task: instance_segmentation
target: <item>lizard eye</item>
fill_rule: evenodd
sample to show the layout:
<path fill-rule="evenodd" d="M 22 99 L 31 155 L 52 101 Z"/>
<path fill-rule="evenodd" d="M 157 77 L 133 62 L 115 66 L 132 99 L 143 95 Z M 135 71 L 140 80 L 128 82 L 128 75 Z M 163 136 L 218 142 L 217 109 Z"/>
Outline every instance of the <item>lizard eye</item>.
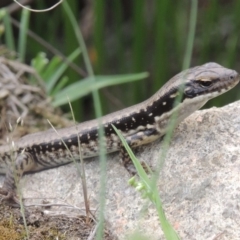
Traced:
<path fill-rule="evenodd" d="M 199 82 L 202 87 L 208 87 L 212 85 L 212 82 L 210 81 L 201 81 Z"/>

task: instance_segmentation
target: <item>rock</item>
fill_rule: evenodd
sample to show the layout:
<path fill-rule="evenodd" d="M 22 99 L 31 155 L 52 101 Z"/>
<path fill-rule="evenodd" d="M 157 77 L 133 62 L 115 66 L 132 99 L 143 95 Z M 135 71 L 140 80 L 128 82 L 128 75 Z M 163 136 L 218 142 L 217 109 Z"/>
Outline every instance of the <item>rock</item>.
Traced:
<path fill-rule="evenodd" d="M 240 213 L 239 209 L 240 189 L 240 101 L 221 108 L 212 108 L 207 110 L 197 111 L 180 124 L 174 133 L 167 156 L 159 176 L 158 186 L 166 216 L 181 238 L 190 240 L 201 239 L 240 239 Z M 140 231 L 150 239 L 165 239 L 153 204 L 147 203 L 147 211 L 141 212 L 147 201 L 142 199 L 140 193 L 128 185 L 129 173 L 120 165 L 118 154 L 111 154 L 107 159 L 106 207 L 104 211 L 105 217 L 115 235 L 122 239 L 136 230 Z M 58 206 L 47 209 L 45 213 L 51 214 L 64 213 L 70 215 L 84 214 L 84 206 L 81 180 L 76 169 L 76 163 L 68 165 L 34 174 L 27 175 L 22 179 L 24 197 L 28 198 L 25 204 L 36 203 L 38 198 L 43 198 L 53 203 L 65 203 L 78 208 L 69 208 L 62 206 Z M 92 211 L 99 210 L 100 163 L 97 158 L 92 160 L 86 160 L 85 168 L 89 203 Z M 144 160 L 155 168 L 161 154 L 161 140 L 139 148 L 137 158 Z"/>

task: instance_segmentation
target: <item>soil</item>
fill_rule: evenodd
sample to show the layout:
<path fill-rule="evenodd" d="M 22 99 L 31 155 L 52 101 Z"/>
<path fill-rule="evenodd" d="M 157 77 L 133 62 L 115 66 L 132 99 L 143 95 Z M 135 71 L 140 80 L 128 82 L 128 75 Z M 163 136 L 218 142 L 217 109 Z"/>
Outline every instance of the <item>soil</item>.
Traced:
<path fill-rule="evenodd" d="M 93 239 L 88 237 L 94 232 L 96 227 L 96 223 L 93 218 L 88 218 L 85 216 L 72 217 L 64 215 L 51 216 L 44 214 L 43 208 L 37 207 L 32 208 L 32 207 L 25 210 L 24 215 L 26 223 L 26 229 L 24 223 L 24 219 L 22 214 L 19 208 L 13 208 L 4 204 L 0 204 L 0 240 L 21 240 L 25 239 L 38 240 L 45 240 L 56 239 L 63 240 L 67 239 L 74 240 L 95 239 L 93 234 Z M 105 230 L 103 239 L 110 240 L 114 239 L 109 230 Z"/>

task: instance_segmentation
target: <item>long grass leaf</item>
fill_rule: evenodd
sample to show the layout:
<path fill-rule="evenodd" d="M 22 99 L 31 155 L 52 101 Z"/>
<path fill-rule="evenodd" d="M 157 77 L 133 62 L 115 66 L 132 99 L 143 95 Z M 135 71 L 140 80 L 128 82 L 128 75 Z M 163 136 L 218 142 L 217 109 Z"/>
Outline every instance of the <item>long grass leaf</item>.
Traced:
<path fill-rule="evenodd" d="M 62 59 L 57 55 L 55 55 L 50 61 L 41 73 L 39 73 L 43 80 L 47 82 L 51 80 L 48 79 L 51 79 L 53 74 L 56 70 L 57 69 L 59 68 L 62 62 Z"/>
<path fill-rule="evenodd" d="M 8 49 L 15 52 L 15 46 L 13 32 L 12 25 L 10 19 L 9 13 L 8 13 L 4 8 L 0 10 L 1 11 L 0 15 L 3 15 L 3 19 L 5 30 L 5 41 Z"/>
<path fill-rule="evenodd" d="M 99 128 L 98 132 L 99 138 L 99 143 L 98 141 L 100 152 L 99 154 L 100 158 L 100 168 L 101 172 L 100 183 L 100 211 L 98 221 L 99 219 L 99 226 L 97 232 L 97 238 L 95 239 L 102 239 L 103 234 L 104 222 L 104 213 L 106 202 L 105 194 L 106 190 L 106 173 L 105 175 L 106 167 L 106 161 L 104 143 L 103 139 L 104 133 L 103 128 L 101 124 L 102 109 L 99 95 L 98 90 L 93 90 L 92 92 L 93 98 L 94 108 L 99 124 Z M 81 32 L 79 28 L 78 23 L 74 17 L 74 16 L 71 9 L 68 4 L 65 0 L 62 5 L 70 20 L 76 35 L 76 37 L 83 52 L 83 57 L 89 76 L 93 78 L 93 82 L 95 82 L 95 79 L 93 69 L 90 61 L 85 43 Z M 96 1 L 93 2 L 98 4 L 100 0 Z"/>
<path fill-rule="evenodd" d="M 178 234 L 175 231 L 171 225 L 168 221 L 165 215 L 156 185 L 152 185 L 151 182 L 139 161 L 135 156 L 131 149 L 124 138 L 114 125 L 112 125 L 112 126 L 120 139 L 122 143 L 129 155 L 133 162 L 134 166 L 135 166 L 139 176 L 142 181 L 143 186 L 144 185 L 143 189 L 148 193 L 144 196 L 147 196 L 151 202 L 155 204 L 158 214 L 160 223 L 165 236 L 167 240 L 179 240 Z"/>
<path fill-rule="evenodd" d="M 64 86 L 67 85 L 67 84 L 69 80 L 68 76 L 65 76 L 61 78 L 56 85 L 52 92 L 52 96 L 54 96 L 61 91 L 61 88 L 62 90 Z"/>
<path fill-rule="evenodd" d="M 59 79 L 66 69 L 67 69 L 68 65 L 66 62 L 63 62 L 59 67 L 57 70 L 57 71 L 54 72 L 51 77 L 46 84 L 46 88 L 49 94 L 53 89 L 53 88 Z M 69 61 L 73 61 L 81 52 L 80 48 L 78 48 L 67 58 Z"/>
<path fill-rule="evenodd" d="M 27 33 L 29 25 L 30 10 L 23 9 L 22 12 L 21 16 L 20 29 L 18 45 L 18 49 L 19 57 L 20 61 L 24 62 L 25 60 L 26 51 L 27 43 Z"/>
<path fill-rule="evenodd" d="M 68 99 L 71 101 L 75 100 L 88 94 L 94 91 L 108 86 L 126 83 L 131 81 L 135 81 L 143 79 L 147 77 L 149 73 L 141 73 L 137 74 L 120 75 L 106 76 L 95 76 L 95 81 L 94 79 L 90 77 L 81 81 L 72 84 L 56 94 L 53 103 L 54 106 L 59 106 L 68 103 Z"/>

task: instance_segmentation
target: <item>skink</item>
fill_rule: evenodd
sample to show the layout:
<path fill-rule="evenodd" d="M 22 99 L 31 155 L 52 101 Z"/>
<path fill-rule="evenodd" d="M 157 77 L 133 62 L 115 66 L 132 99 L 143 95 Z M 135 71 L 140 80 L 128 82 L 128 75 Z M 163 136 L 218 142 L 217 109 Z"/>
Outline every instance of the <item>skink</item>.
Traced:
<path fill-rule="evenodd" d="M 217 96 L 233 88 L 239 81 L 239 75 L 236 71 L 225 68 L 218 64 L 210 62 L 184 71 L 178 74 L 171 79 L 157 92 L 151 97 L 143 102 L 125 109 L 110 114 L 102 117 L 101 120 L 104 131 L 104 143 L 107 153 L 118 151 L 122 148 L 121 142 L 112 127 L 113 124 L 122 134 L 132 148 L 154 141 L 166 133 L 169 120 L 173 113 L 177 111 L 177 117 L 176 122 L 179 123 L 184 119 L 195 111 L 201 108 L 208 100 Z M 73 157 L 79 160 L 79 148 L 84 159 L 99 155 L 98 136 L 98 131 L 99 125 L 97 120 L 92 120 L 67 128 L 57 130 L 57 134 L 53 129 L 46 131 L 28 135 L 21 138 L 13 143 L 0 147 L 0 173 L 7 175 L 0 191 L 4 199 L 16 198 L 16 185 L 24 173 L 31 172 L 35 172 L 46 169 L 59 166 L 73 161 Z M 174 104 L 180 88 L 183 89 L 182 97 L 177 105 Z M 127 169 L 130 161 L 122 159 Z M 80 142 L 80 149 L 78 145 Z"/>

